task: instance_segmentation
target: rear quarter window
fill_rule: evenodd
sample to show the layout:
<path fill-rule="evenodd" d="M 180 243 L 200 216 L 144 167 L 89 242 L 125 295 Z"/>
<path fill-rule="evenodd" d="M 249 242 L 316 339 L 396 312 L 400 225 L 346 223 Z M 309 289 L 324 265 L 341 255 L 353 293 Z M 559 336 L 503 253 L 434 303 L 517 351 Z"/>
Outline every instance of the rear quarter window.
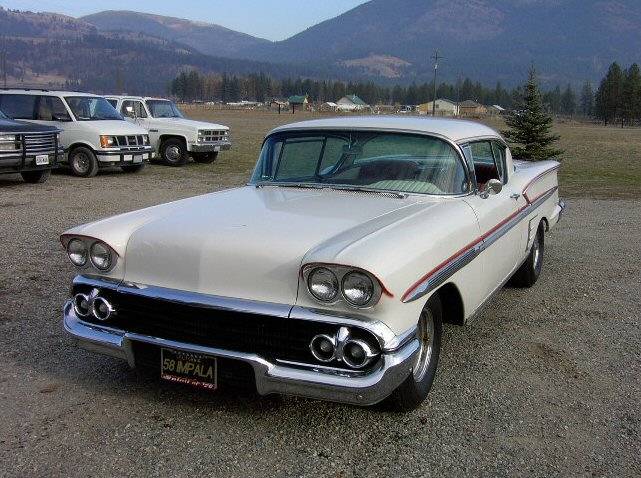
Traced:
<path fill-rule="evenodd" d="M 0 108 L 8 117 L 16 119 L 24 119 L 31 120 L 36 119 L 35 114 L 35 104 L 38 97 L 34 95 L 6 94 L 0 94 Z"/>

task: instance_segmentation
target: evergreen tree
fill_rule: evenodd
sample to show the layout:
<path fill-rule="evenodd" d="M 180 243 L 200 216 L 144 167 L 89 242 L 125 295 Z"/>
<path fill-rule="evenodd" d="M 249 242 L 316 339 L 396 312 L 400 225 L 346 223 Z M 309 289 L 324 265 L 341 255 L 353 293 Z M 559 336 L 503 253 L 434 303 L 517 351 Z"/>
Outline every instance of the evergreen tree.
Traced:
<path fill-rule="evenodd" d="M 560 155 L 562 151 L 552 147 L 553 143 L 558 140 L 559 136 L 551 133 L 552 118 L 544 109 L 534 67 L 531 67 L 528 80 L 523 88 L 522 95 L 517 99 L 517 109 L 511 112 L 506 118 L 505 122 L 510 129 L 503 132 L 504 137 L 512 144 L 512 152 L 516 158 L 525 160 L 536 161 L 554 158 Z"/>
<path fill-rule="evenodd" d="M 635 121 L 641 119 L 641 72 L 639 66 L 635 63 L 625 72 L 624 89 L 623 117 L 632 125 Z"/>
<path fill-rule="evenodd" d="M 594 93 L 591 85 L 587 80 L 582 89 L 581 97 L 580 102 L 580 106 L 583 116 L 590 117 L 594 116 Z"/>
<path fill-rule="evenodd" d="M 619 65 L 615 61 L 610 67 L 606 76 L 602 81 L 597 92 L 595 102 L 595 107 L 596 113 L 599 118 L 603 119 L 606 126 L 610 122 L 616 121 L 621 115 L 624 102 L 624 74 Z"/>
<path fill-rule="evenodd" d="M 574 93 L 569 83 L 561 98 L 561 108 L 563 114 L 569 116 L 573 116 L 576 110 L 576 98 Z"/>

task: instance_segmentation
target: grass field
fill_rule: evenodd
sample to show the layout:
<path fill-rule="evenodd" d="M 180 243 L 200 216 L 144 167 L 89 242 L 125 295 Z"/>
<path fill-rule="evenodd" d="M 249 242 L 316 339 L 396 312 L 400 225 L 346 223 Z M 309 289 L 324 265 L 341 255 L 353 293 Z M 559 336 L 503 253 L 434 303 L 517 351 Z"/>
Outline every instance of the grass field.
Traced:
<path fill-rule="evenodd" d="M 622 128 L 614 126 L 608 127 L 571 121 L 555 123 L 554 129 L 561 137 L 558 146 L 564 150 L 560 175 L 561 195 L 565 197 L 641 198 L 641 128 Z M 228 175 L 232 183 L 242 184 L 249 178 L 259 153 L 262 140 L 265 134 L 274 127 L 290 122 L 327 116 L 321 113 L 298 112 L 293 116 L 290 111 L 282 113 L 253 110 L 220 110 L 200 106 L 182 108 L 188 118 L 219 122 L 231 127 L 233 147 L 230 151 L 223 152 L 215 166 L 218 174 Z M 485 122 L 498 130 L 504 127 L 500 118 Z"/>

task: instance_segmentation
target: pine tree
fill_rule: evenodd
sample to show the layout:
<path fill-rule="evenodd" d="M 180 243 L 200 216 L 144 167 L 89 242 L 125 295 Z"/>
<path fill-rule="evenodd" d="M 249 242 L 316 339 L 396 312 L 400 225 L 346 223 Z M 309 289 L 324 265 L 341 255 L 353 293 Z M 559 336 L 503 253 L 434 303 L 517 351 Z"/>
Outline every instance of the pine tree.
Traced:
<path fill-rule="evenodd" d="M 551 133 L 552 117 L 545 111 L 537 81 L 534 67 L 531 67 L 528 80 L 524 86 L 520 97 L 515 99 L 517 107 L 506 118 L 505 122 L 510 129 L 502 132 L 506 139 L 511 143 L 513 155 L 519 159 L 537 161 L 554 158 L 560 155 L 563 151 L 552 148 L 553 143 L 558 140 L 559 136 Z"/>
<path fill-rule="evenodd" d="M 582 90 L 580 102 L 581 110 L 583 116 L 590 117 L 594 115 L 594 93 L 591 85 L 587 80 L 584 85 Z"/>

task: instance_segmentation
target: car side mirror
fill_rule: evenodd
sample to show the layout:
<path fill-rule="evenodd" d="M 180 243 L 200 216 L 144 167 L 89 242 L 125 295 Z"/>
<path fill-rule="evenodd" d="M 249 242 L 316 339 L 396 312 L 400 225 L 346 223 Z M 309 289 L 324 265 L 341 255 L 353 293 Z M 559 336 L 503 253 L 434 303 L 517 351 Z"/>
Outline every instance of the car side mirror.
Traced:
<path fill-rule="evenodd" d="M 500 180 L 496 179 L 491 179 L 487 181 L 483 190 L 479 192 L 479 196 L 483 199 L 487 199 L 491 194 L 499 194 L 502 190 L 502 184 Z"/>

